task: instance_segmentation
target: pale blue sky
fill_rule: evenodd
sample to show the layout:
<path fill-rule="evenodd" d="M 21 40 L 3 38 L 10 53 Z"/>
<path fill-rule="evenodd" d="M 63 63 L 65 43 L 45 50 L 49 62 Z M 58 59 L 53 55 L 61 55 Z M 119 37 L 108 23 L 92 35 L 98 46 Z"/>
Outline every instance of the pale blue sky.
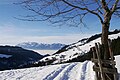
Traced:
<path fill-rule="evenodd" d="M 86 22 L 87 26 L 89 29 L 82 27 L 81 28 L 77 27 L 71 27 L 65 26 L 57 27 L 57 26 L 55 27 L 46 21 L 47 22 L 31 22 L 18 20 L 13 17 L 18 17 L 19 15 L 23 15 L 27 13 L 27 11 L 23 9 L 20 6 L 16 5 L 15 5 L 12 3 L 20 0 L 0 0 L 0 31 L 0 45 L 7 44 L 14 45 L 21 42 L 30 42 L 34 41 L 34 42 L 51 43 L 57 42 L 69 44 L 70 43 L 75 42 L 84 37 L 90 36 L 90 35 L 95 33 L 99 33 L 101 32 L 101 28 L 99 22 L 96 17 L 90 16 L 87 19 L 86 17 Z M 111 30 L 116 29 L 116 28 L 120 29 L 119 23 L 120 25 L 120 19 L 118 18 L 114 18 L 112 21 L 111 28 L 112 26 Z"/>

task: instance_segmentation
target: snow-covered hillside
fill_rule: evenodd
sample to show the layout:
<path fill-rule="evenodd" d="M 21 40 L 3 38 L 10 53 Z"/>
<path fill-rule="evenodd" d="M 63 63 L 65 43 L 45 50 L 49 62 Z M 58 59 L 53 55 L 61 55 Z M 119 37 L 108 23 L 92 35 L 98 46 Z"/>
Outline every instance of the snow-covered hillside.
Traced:
<path fill-rule="evenodd" d="M 94 80 L 94 73 L 92 69 L 92 65 L 93 65 L 90 61 L 86 61 L 82 63 L 78 62 L 79 63 L 69 63 L 57 65 L 53 65 L 42 67 L 38 67 L 23 69 L 14 70 L 4 71 L 0 71 L 0 80 Z"/>
<path fill-rule="evenodd" d="M 55 65 L 51 65 L 42 67 L 38 67 L 30 68 L 22 69 L 12 70 L 0 71 L 0 80 L 95 80 L 95 74 L 92 68 L 93 67 L 93 63 L 90 61 L 83 61 L 85 62 L 80 62 L 68 63 Z M 120 56 L 116 56 L 116 66 L 118 70 L 119 76 L 120 74 L 120 65 L 119 60 L 120 62 Z M 120 78 L 118 79 L 120 80 Z"/>
<path fill-rule="evenodd" d="M 60 52 L 59 54 L 55 54 L 47 57 L 44 57 L 44 58 L 39 61 L 41 62 L 47 62 L 51 63 L 49 62 L 50 60 L 52 64 L 61 63 L 66 62 L 78 57 L 79 56 L 81 56 L 85 54 L 91 50 L 89 49 L 95 45 L 95 43 L 100 42 L 101 42 L 101 38 L 100 37 L 95 39 L 94 39 L 88 42 L 87 43 L 87 39 L 90 39 L 88 38 L 87 38 L 83 41 L 72 44 L 70 46 L 66 47 L 64 51 Z M 119 37 L 120 37 L 120 32 L 116 34 L 109 35 L 109 39 L 115 39 Z"/>

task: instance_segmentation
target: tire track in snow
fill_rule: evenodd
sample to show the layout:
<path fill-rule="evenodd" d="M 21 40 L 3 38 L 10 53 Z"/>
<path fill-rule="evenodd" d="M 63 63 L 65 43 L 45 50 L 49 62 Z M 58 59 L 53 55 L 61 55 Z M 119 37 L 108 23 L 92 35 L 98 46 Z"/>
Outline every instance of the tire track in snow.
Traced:
<path fill-rule="evenodd" d="M 70 65 L 63 73 L 62 77 L 60 77 L 60 80 L 68 80 L 69 78 L 69 74 L 72 69 L 77 65 L 77 63 L 73 63 L 75 64 Z"/>
<path fill-rule="evenodd" d="M 87 68 L 88 61 L 85 61 L 83 64 L 82 68 L 81 79 L 79 80 L 85 80 L 86 73 L 87 71 L 86 72 Z"/>
<path fill-rule="evenodd" d="M 57 68 L 59 69 L 52 72 L 43 79 L 44 80 L 52 80 L 60 73 L 61 73 L 64 68 L 70 65 L 71 64 L 66 64 L 68 65 L 65 65 L 60 68 Z"/>

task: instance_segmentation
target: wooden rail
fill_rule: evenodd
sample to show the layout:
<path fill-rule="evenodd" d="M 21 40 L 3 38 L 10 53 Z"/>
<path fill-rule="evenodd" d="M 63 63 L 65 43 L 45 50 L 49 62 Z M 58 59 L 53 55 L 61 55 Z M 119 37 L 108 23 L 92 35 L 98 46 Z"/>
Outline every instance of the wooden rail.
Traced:
<path fill-rule="evenodd" d="M 116 62 L 115 63 L 114 58 L 110 43 L 109 41 L 109 48 L 110 54 L 110 58 L 111 59 L 107 60 L 102 59 L 101 54 L 102 54 L 101 47 L 100 43 L 95 43 L 95 47 L 92 48 L 93 56 L 94 57 L 90 60 L 93 62 L 94 62 L 93 70 L 95 71 L 96 77 L 97 80 L 112 80 L 118 80 L 118 76 L 116 75 L 118 75 L 117 68 L 115 68 Z M 112 79 L 111 78 L 111 74 L 113 77 Z M 109 65 L 110 66 L 105 66 L 105 65 Z"/>

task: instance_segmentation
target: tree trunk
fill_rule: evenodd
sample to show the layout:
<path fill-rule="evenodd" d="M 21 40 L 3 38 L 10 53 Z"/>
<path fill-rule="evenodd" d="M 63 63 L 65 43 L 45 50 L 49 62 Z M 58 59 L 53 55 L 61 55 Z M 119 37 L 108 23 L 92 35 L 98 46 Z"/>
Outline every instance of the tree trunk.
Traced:
<path fill-rule="evenodd" d="M 109 48 L 108 44 L 108 40 L 109 28 L 110 24 L 108 23 L 103 23 L 102 26 L 102 35 L 101 40 L 103 47 L 103 52 L 104 58 L 105 60 L 109 60 L 110 56 Z M 115 79 L 113 78 L 115 77 L 111 74 L 108 74 L 107 72 L 107 74 L 111 80 Z M 113 67 L 109 64 L 105 64 L 102 66 L 109 68 Z M 108 79 L 105 75 L 105 80 L 109 80 Z"/>
<path fill-rule="evenodd" d="M 109 27 L 110 26 L 109 22 L 107 23 L 103 23 L 102 26 L 102 34 L 101 41 L 103 46 L 104 52 L 104 59 L 109 59 L 110 55 L 109 57 L 109 50 L 108 43 L 108 39 Z"/>

